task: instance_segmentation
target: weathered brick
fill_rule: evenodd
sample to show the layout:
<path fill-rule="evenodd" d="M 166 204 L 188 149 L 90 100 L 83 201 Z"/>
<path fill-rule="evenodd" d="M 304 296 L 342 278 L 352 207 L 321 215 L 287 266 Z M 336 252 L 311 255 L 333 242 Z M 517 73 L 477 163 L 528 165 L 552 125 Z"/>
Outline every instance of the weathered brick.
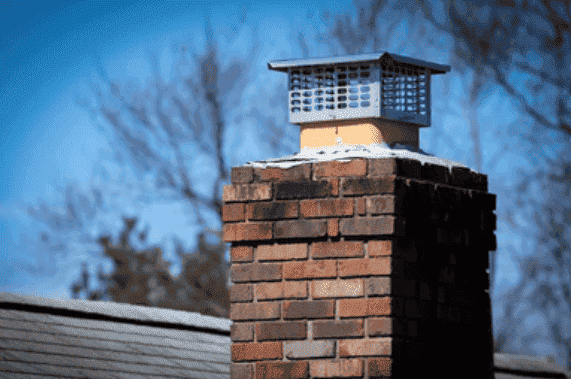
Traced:
<path fill-rule="evenodd" d="M 324 217 L 329 217 L 352 216 L 354 209 L 354 203 L 353 199 L 328 199 L 326 200 L 302 200 L 300 204 L 302 216 L 307 218 Z"/>
<path fill-rule="evenodd" d="M 335 357 L 335 341 L 316 341 L 310 340 L 306 341 L 284 342 L 284 353 L 288 359 L 305 358 L 330 357 Z"/>
<path fill-rule="evenodd" d="M 370 337 L 380 336 L 399 335 L 407 336 L 407 329 L 408 323 L 406 319 L 391 317 L 382 317 L 380 318 L 371 318 L 367 319 L 367 326 L 368 332 Z"/>
<path fill-rule="evenodd" d="M 334 318 L 335 300 L 312 300 L 310 301 L 283 301 L 283 315 L 284 319 L 299 319 L 306 318 L 310 319 L 325 318 Z"/>
<path fill-rule="evenodd" d="M 310 360 L 310 374 L 312 378 L 326 378 L 363 377 L 363 359 L 337 359 L 335 360 Z"/>
<path fill-rule="evenodd" d="M 359 257 L 364 257 L 363 241 L 341 241 L 339 242 L 318 242 L 313 244 L 311 250 L 311 256 L 313 259 L 332 258 Z"/>
<path fill-rule="evenodd" d="M 302 259 L 306 259 L 308 255 L 308 245 L 305 243 L 295 243 L 293 244 L 286 244 L 264 245 L 258 245 L 256 253 L 256 258 L 258 261 L 281 260 Z"/>
<path fill-rule="evenodd" d="M 223 226 L 224 236 L 224 242 L 242 241 L 265 240 L 272 239 L 272 223 L 239 223 L 235 224 L 226 224 Z"/>
<path fill-rule="evenodd" d="M 372 215 L 385 214 L 403 214 L 403 198 L 392 195 L 384 195 L 382 196 L 378 196 L 370 197 L 366 198 L 366 206 L 367 212 Z"/>
<path fill-rule="evenodd" d="M 367 217 L 351 219 L 340 219 L 340 234 L 347 236 L 376 235 L 392 235 L 405 236 L 405 222 L 403 218 L 391 216 L 380 216 L 376 217 Z"/>
<path fill-rule="evenodd" d="M 312 261 L 290 262 L 286 262 L 283 266 L 283 274 L 285 279 L 295 279 L 318 278 L 334 278 L 337 274 L 337 262 L 334 260 L 325 260 L 323 261 Z"/>
<path fill-rule="evenodd" d="M 240 183 L 251 183 L 253 180 L 253 168 L 251 167 L 232 167 L 231 172 L 231 181 L 233 184 Z"/>
<path fill-rule="evenodd" d="M 326 221 L 316 220 L 294 220 L 292 221 L 276 221 L 274 227 L 274 234 L 275 238 L 311 238 L 322 237 L 326 235 L 327 227 Z"/>
<path fill-rule="evenodd" d="M 378 158 L 376 159 L 369 159 L 368 177 L 376 177 L 390 175 L 394 175 L 403 177 L 421 179 L 421 169 L 422 165 L 419 161 L 411 159 L 395 158 Z"/>
<path fill-rule="evenodd" d="M 231 279 L 233 283 L 252 281 L 252 282 L 261 281 L 265 281 L 280 280 L 282 277 L 282 265 L 278 263 L 244 263 L 246 264 L 234 265 L 231 268 Z"/>
<path fill-rule="evenodd" d="M 392 271 L 391 258 L 385 257 L 380 258 L 370 258 L 352 259 L 342 260 L 338 262 L 339 266 L 339 276 L 342 277 L 370 276 L 371 275 L 391 275 Z"/>
<path fill-rule="evenodd" d="M 342 321 L 313 321 L 313 339 L 333 338 L 355 337 L 364 335 L 364 320 L 346 320 Z"/>
<path fill-rule="evenodd" d="M 267 181 L 271 182 L 284 181 L 306 181 L 310 180 L 311 174 L 311 164 L 301 164 L 303 165 L 298 165 L 288 168 L 271 167 L 263 168 L 255 168 L 254 173 L 255 180 L 263 182 Z"/>
<path fill-rule="evenodd" d="M 354 159 L 347 162 L 335 161 L 330 161 L 314 163 L 314 179 L 317 180 L 322 178 L 335 177 L 365 177 L 367 170 L 367 162 L 363 159 Z"/>
<path fill-rule="evenodd" d="M 236 343 L 232 344 L 231 349 L 232 361 L 236 362 L 239 361 L 264 360 L 275 359 L 280 359 L 283 357 L 282 352 L 282 342 L 263 342 L 261 343 Z"/>
<path fill-rule="evenodd" d="M 256 363 L 256 379 L 304 379 L 308 377 L 308 362 L 299 361 L 297 362 L 278 362 Z"/>
<path fill-rule="evenodd" d="M 232 323 L 231 330 L 231 341 L 253 341 L 254 335 L 254 323 Z"/>
<path fill-rule="evenodd" d="M 365 291 L 368 296 L 374 296 L 389 295 L 393 292 L 391 286 L 391 277 L 382 278 L 367 278 L 365 281 Z"/>
<path fill-rule="evenodd" d="M 330 237 L 335 237 L 338 235 L 339 231 L 339 219 L 335 218 L 336 219 L 331 219 L 327 220 L 327 235 Z"/>
<path fill-rule="evenodd" d="M 253 259 L 253 247 L 249 246 L 232 246 L 231 251 L 232 262 L 245 262 L 252 261 Z"/>
<path fill-rule="evenodd" d="M 297 199 L 320 198 L 333 196 L 333 185 L 330 181 L 322 180 L 324 181 L 301 182 L 289 181 L 279 182 L 275 184 L 276 192 L 276 199 L 280 200 L 285 199 Z"/>
<path fill-rule="evenodd" d="M 279 299 L 290 298 L 298 298 L 303 299 L 308 297 L 307 282 L 301 281 L 303 282 L 285 282 L 265 283 L 255 284 L 255 296 L 257 300 Z"/>
<path fill-rule="evenodd" d="M 270 184 L 258 183 L 251 184 L 243 184 L 225 185 L 223 189 L 223 202 L 241 202 L 252 201 L 271 200 L 272 196 L 272 188 Z"/>
<path fill-rule="evenodd" d="M 371 195 L 382 194 L 397 194 L 402 197 L 406 192 L 406 184 L 404 179 L 391 176 L 386 177 L 378 178 L 349 179 L 345 178 L 341 179 L 340 185 L 342 194 L 345 196 Z"/>
<path fill-rule="evenodd" d="M 366 356 L 391 355 L 392 349 L 392 338 L 388 337 L 381 337 L 383 338 L 361 339 L 339 340 L 339 357 Z"/>
<path fill-rule="evenodd" d="M 311 283 L 312 289 L 312 294 L 313 298 L 328 298 L 333 297 L 337 298 L 342 297 L 362 297 L 364 294 L 364 286 L 363 279 L 353 279 L 349 280 L 316 280 Z"/>
<path fill-rule="evenodd" d="M 274 322 L 262 322 L 256 324 L 256 336 L 258 341 L 271 340 L 283 340 L 281 339 L 296 340 L 305 339 L 307 335 L 307 322 L 305 321 L 288 322 L 280 321 Z"/>
<path fill-rule="evenodd" d="M 231 302 L 243 302 L 252 301 L 253 298 L 252 293 L 252 284 L 235 284 L 230 287 L 229 293 Z"/>
<path fill-rule="evenodd" d="M 391 358 L 376 358 L 368 360 L 368 372 L 371 377 L 391 377 L 393 374 L 392 366 L 393 366 Z"/>
<path fill-rule="evenodd" d="M 230 319 L 235 321 L 258 320 L 265 320 L 278 319 L 280 316 L 280 303 L 256 303 L 252 304 L 242 303 L 230 304 Z"/>
<path fill-rule="evenodd" d="M 252 203 L 246 205 L 246 217 L 250 220 L 272 220 L 288 218 L 298 218 L 298 203 L 295 201 L 274 201 L 276 202 Z"/>
<path fill-rule="evenodd" d="M 380 315 L 388 315 L 403 316 L 403 299 L 391 297 L 380 297 L 382 298 L 358 299 L 344 299 L 338 300 L 339 309 L 338 310 L 339 317 L 362 317 Z"/>
<path fill-rule="evenodd" d="M 234 203 L 230 204 L 224 205 L 222 209 L 223 213 L 222 217 L 224 222 L 240 221 L 244 221 L 244 203 Z"/>
<path fill-rule="evenodd" d="M 250 363 L 244 364 L 231 363 L 231 378 L 234 379 L 254 379 L 254 371 L 253 364 Z"/>

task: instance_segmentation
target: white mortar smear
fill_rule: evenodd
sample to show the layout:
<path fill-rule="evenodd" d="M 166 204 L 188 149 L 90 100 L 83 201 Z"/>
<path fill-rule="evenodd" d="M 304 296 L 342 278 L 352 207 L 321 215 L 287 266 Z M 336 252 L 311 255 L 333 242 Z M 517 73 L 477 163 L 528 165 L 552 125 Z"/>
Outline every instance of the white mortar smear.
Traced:
<path fill-rule="evenodd" d="M 335 160 L 346 161 L 355 158 L 385 158 L 392 157 L 412 159 L 419 161 L 422 164 L 429 163 L 442 166 L 446 166 L 451 171 L 453 167 L 460 167 L 469 168 L 460 163 L 446 159 L 438 158 L 412 146 L 397 144 L 390 146 L 385 143 L 379 144 L 375 143 L 370 145 L 342 145 L 320 148 L 305 148 L 299 153 L 292 155 L 278 158 L 252 162 L 247 162 L 244 166 L 263 168 L 270 167 L 289 168 L 300 164 Z"/>

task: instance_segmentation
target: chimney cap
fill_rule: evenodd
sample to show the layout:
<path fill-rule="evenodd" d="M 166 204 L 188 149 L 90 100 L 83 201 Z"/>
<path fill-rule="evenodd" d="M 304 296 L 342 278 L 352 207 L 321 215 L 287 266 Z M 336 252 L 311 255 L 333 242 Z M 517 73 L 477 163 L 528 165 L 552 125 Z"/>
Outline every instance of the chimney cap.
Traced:
<path fill-rule="evenodd" d="M 316 66 L 357 63 L 370 62 L 381 62 L 381 64 L 391 64 L 395 62 L 398 64 L 406 64 L 414 66 L 418 68 L 427 68 L 431 70 L 431 74 L 443 74 L 450 71 L 451 67 L 447 65 L 443 65 L 417 59 L 394 54 L 386 52 L 379 52 L 375 53 L 363 54 L 355 55 L 335 56 L 329 57 L 300 59 L 278 60 L 271 61 L 267 64 L 269 69 L 277 71 L 287 72 L 289 68 L 298 67 Z"/>

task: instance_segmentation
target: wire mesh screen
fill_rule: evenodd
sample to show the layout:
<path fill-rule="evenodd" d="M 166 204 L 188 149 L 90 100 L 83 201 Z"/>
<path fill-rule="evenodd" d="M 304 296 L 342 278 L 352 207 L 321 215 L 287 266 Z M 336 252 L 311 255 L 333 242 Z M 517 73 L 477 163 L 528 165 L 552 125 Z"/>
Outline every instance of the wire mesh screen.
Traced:
<path fill-rule="evenodd" d="M 429 125 L 430 118 L 429 99 L 429 75 L 427 70 L 393 66 L 381 67 L 377 62 L 354 64 L 338 64 L 330 66 L 295 67 L 288 69 L 289 79 L 289 100 L 290 122 L 295 123 L 316 122 L 321 121 L 381 117 L 415 123 L 425 126 Z"/>

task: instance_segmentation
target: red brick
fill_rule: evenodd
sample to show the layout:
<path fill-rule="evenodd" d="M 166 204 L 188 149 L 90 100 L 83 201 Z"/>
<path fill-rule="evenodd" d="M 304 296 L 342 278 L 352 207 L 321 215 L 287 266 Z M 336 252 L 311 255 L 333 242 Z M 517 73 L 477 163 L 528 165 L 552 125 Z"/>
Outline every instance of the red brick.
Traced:
<path fill-rule="evenodd" d="M 422 165 L 421 162 L 412 159 L 394 158 L 377 158 L 375 159 L 369 159 L 368 177 L 375 177 L 389 175 L 403 176 L 409 178 L 421 179 L 421 169 Z"/>
<path fill-rule="evenodd" d="M 339 309 L 338 310 L 339 317 L 362 317 L 380 315 L 389 315 L 402 316 L 403 308 L 403 300 L 399 298 L 387 297 L 380 297 L 382 298 L 360 299 L 344 299 L 338 300 Z"/>
<path fill-rule="evenodd" d="M 388 337 L 382 337 L 384 338 L 362 339 L 341 340 L 338 342 L 339 346 L 339 357 L 367 356 L 391 355 L 392 349 L 392 338 Z"/>
<path fill-rule="evenodd" d="M 340 219 L 340 234 L 346 236 L 377 235 L 392 235 L 405 236 L 405 224 L 404 219 L 392 216 L 380 216 L 376 217 L 366 217 L 354 219 Z"/>
<path fill-rule="evenodd" d="M 307 286 L 307 282 L 301 281 L 303 282 L 286 282 L 264 283 L 256 284 L 255 289 L 255 296 L 257 300 L 279 299 L 290 298 L 298 298 L 303 299 L 308 297 Z"/>
<path fill-rule="evenodd" d="M 360 297 L 364 296 L 364 286 L 363 279 L 340 280 L 316 280 L 311 283 L 312 289 L 312 298 L 328 298 L 335 297 L 333 298 L 346 297 Z"/>
<path fill-rule="evenodd" d="M 307 341 L 284 342 L 284 354 L 289 359 L 310 358 L 331 357 L 335 357 L 335 341 L 321 341 L 305 340 Z"/>
<path fill-rule="evenodd" d="M 230 287 L 229 293 L 231 302 L 243 302 L 252 301 L 253 298 L 252 293 L 252 284 L 235 284 Z"/>
<path fill-rule="evenodd" d="M 261 343 L 236 343 L 232 344 L 231 349 L 232 361 L 236 362 L 239 361 L 261 360 L 278 359 L 282 358 L 282 342 L 263 342 Z"/>
<path fill-rule="evenodd" d="M 391 275 L 391 258 L 384 257 L 382 258 L 372 258 L 350 259 L 339 261 L 339 277 L 371 276 L 369 275 Z"/>
<path fill-rule="evenodd" d="M 234 379 L 254 379 L 254 371 L 253 364 L 250 363 L 246 364 L 240 364 L 232 363 L 231 366 L 231 378 Z"/>
<path fill-rule="evenodd" d="M 327 226 L 326 221 L 316 220 L 295 220 L 293 221 L 276 221 L 274 227 L 274 234 L 275 238 L 311 238 L 322 237 L 326 235 Z"/>
<path fill-rule="evenodd" d="M 263 240 L 272 239 L 272 223 L 239 223 L 235 224 L 226 224 L 223 226 L 224 234 L 224 242 L 242 241 Z"/>
<path fill-rule="evenodd" d="M 254 323 L 239 323 L 233 322 L 231 328 L 231 341 L 253 341 L 254 335 Z"/>
<path fill-rule="evenodd" d="M 330 237 L 335 237 L 338 235 L 339 231 L 339 219 L 335 218 L 336 219 L 331 219 L 327 221 L 327 235 Z"/>
<path fill-rule="evenodd" d="M 395 245 L 393 241 L 389 240 L 372 240 L 368 242 L 368 251 L 369 257 L 384 256 L 388 256 L 392 255 L 394 250 L 393 247 Z"/>
<path fill-rule="evenodd" d="M 231 172 L 231 181 L 233 184 L 240 183 L 251 183 L 253 180 L 253 168 L 251 167 L 232 167 Z"/>
<path fill-rule="evenodd" d="M 295 362 L 282 362 L 260 363 L 256 363 L 256 379 L 303 379 L 308 378 L 308 362 L 300 361 Z"/>
<path fill-rule="evenodd" d="M 261 168 L 255 168 L 255 175 L 256 181 L 260 181 L 263 182 L 267 181 L 271 182 L 282 181 L 304 181 L 310 180 L 311 174 L 311 164 L 304 164 L 286 168 L 273 167 Z"/>
<path fill-rule="evenodd" d="M 392 195 L 384 195 L 382 196 L 378 196 L 368 197 L 366 200 L 366 204 L 367 212 L 372 215 L 385 214 L 403 214 L 402 199 Z"/>
<path fill-rule="evenodd" d="M 311 300 L 309 301 L 283 301 L 283 315 L 284 319 L 301 319 L 306 318 L 310 319 L 327 318 L 334 318 L 335 300 Z"/>
<path fill-rule="evenodd" d="M 280 280 L 282 277 L 282 265 L 278 263 L 244 263 L 246 264 L 233 265 L 231 268 L 231 279 L 233 283 L 252 281 L 250 282 Z"/>
<path fill-rule="evenodd" d="M 275 183 L 276 193 L 276 199 L 280 200 L 285 199 L 298 199 L 321 198 L 333 196 L 334 184 L 330 181 L 325 180 L 321 181 L 301 182 L 292 181 L 288 181 Z"/>
<path fill-rule="evenodd" d="M 352 179 L 342 178 L 340 185 L 341 193 L 345 196 L 371 195 L 382 194 L 397 194 L 402 197 L 406 192 L 406 184 L 404 179 L 390 176 L 379 178 L 372 178 Z"/>
<path fill-rule="evenodd" d="M 353 216 L 354 204 L 353 199 L 332 199 L 330 200 L 302 200 L 300 204 L 302 216 L 306 218 L 325 217 Z"/>
<path fill-rule="evenodd" d="M 311 378 L 333 378 L 356 377 L 363 377 L 363 359 L 336 359 L 334 360 L 310 360 L 310 372 Z"/>
<path fill-rule="evenodd" d="M 343 321 L 313 321 L 313 339 L 333 338 L 356 337 L 364 335 L 364 320 L 347 320 Z"/>
<path fill-rule="evenodd" d="M 250 220 L 273 220 L 287 218 L 298 218 L 298 203 L 295 201 L 276 201 L 274 202 L 254 203 L 246 205 L 246 217 Z"/>
<path fill-rule="evenodd" d="M 328 258 L 362 257 L 364 256 L 363 243 L 362 241 L 341 241 L 339 242 L 317 242 L 312 245 L 311 253 L 311 257 L 315 259 Z"/>
<path fill-rule="evenodd" d="M 367 212 L 366 207 L 366 203 L 365 198 L 364 198 L 361 197 L 356 199 L 356 213 L 359 215 L 363 215 Z"/>
<path fill-rule="evenodd" d="M 276 303 L 256 303 L 252 304 L 238 303 L 230 305 L 230 319 L 234 321 L 261 320 L 265 320 L 278 319 L 280 316 L 280 302 Z"/>
<path fill-rule="evenodd" d="M 306 259 L 308 256 L 308 247 L 307 243 L 295 243 L 293 244 L 260 245 L 257 248 L 256 255 L 256 259 L 260 261 L 277 260 Z"/>
<path fill-rule="evenodd" d="M 335 161 L 331 161 L 314 163 L 314 178 L 315 180 L 323 178 L 334 177 L 363 177 L 366 175 L 367 167 L 367 162 L 362 159 L 354 159 L 347 162 Z"/>
<path fill-rule="evenodd" d="M 256 324 L 256 336 L 258 341 L 273 340 L 296 340 L 305 339 L 307 335 L 307 322 L 305 321 L 288 322 L 280 321 L 274 322 L 262 322 Z"/>
<path fill-rule="evenodd" d="M 232 262 L 243 262 L 252 261 L 253 259 L 253 247 L 249 246 L 232 246 L 231 251 Z"/>
<path fill-rule="evenodd" d="M 334 278 L 337 274 L 337 262 L 334 260 L 325 260 L 323 261 L 312 261 L 290 262 L 286 262 L 283 266 L 283 274 L 285 279 L 295 279 L 318 278 Z"/>
<path fill-rule="evenodd" d="M 338 196 L 339 192 L 339 178 L 331 178 L 327 180 L 330 182 L 331 186 L 331 196 L 336 197 Z"/>
<path fill-rule="evenodd" d="M 270 184 L 256 183 L 251 184 L 237 184 L 224 186 L 223 197 L 223 202 L 243 202 L 250 201 L 271 200 L 272 196 L 272 188 Z"/>
<path fill-rule="evenodd" d="M 373 318 L 367 319 L 367 326 L 368 332 L 370 337 L 380 336 L 399 335 L 407 335 L 407 329 L 408 323 L 406 319 L 397 318 L 391 317 L 383 317 L 379 318 Z"/>
<path fill-rule="evenodd" d="M 234 204 L 230 204 L 224 205 L 222 210 L 224 215 L 222 217 L 224 222 L 240 221 L 244 221 L 244 203 L 236 203 Z"/>

